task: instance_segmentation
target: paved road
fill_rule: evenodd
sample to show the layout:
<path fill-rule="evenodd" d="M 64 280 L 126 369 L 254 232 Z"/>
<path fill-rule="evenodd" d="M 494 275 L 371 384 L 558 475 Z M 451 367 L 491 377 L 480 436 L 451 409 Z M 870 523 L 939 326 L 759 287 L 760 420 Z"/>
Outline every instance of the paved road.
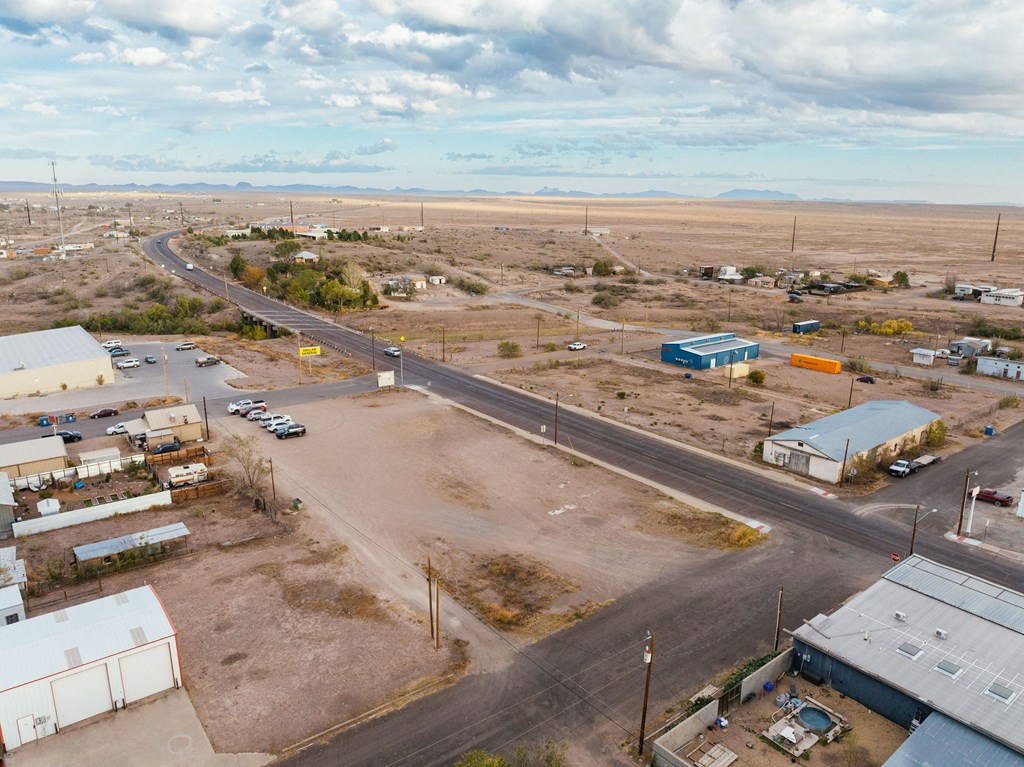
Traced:
<path fill-rule="evenodd" d="M 658 683 L 652 695 L 652 711 L 659 711 L 735 660 L 758 651 L 771 630 L 776 584 L 785 580 L 790 607 L 785 614 L 788 627 L 829 609 L 880 574 L 891 551 L 907 551 L 907 528 L 880 515 L 858 515 L 854 506 L 781 483 L 767 476 L 564 407 L 558 421 L 559 441 L 582 453 L 748 517 L 767 520 L 781 531 L 769 544 L 754 551 L 721 556 L 714 566 L 697 568 L 666 561 L 664 577 L 589 620 L 523 651 L 517 664 L 502 674 L 471 674 L 452 689 L 346 733 L 289 761 L 293 765 L 448 764 L 470 747 L 503 748 L 518 737 L 568 739 L 594 764 L 620 765 L 630 763 L 614 745 L 636 723 L 642 686 L 639 643 L 646 627 L 659 633 Z M 373 355 L 370 338 L 232 285 L 231 301 L 319 342 L 395 369 L 407 383 L 430 387 L 434 392 L 527 432 L 554 431 L 553 404 L 470 376 L 459 370 L 406 353 L 400 363 Z M 917 552 L 1019 588 L 1024 587 L 1024 571 L 1013 561 L 999 560 L 924 532 L 918 536 Z M 167 250 L 167 234 L 146 243 L 147 252 L 176 267 L 179 275 L 222 296 L 223 281 L 198 271 L 182 272 L 182 261 Z"/>

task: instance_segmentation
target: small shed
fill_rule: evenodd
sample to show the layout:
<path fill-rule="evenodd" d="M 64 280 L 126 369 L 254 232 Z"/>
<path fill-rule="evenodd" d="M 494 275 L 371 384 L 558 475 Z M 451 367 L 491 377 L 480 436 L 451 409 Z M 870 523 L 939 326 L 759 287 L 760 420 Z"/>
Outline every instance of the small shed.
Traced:
<path fill-rule="evenodd" d="M 202 440 L 203 436 L 202 420 L 195 404 L 184 404 L 146 412 L 144 416 L 149 432 L 165 430 L 171 430 L 180 443 Z M 147 439 L 150 446 L 154 445 L 147 432 Z"/>
<path fill-rule="evenodd" d="M 966 357 L 970 357 L 979 356 L 991 350 L 992 346 L 991 340 L 966 336 L 963 339 L 951 342 L 949 346 L 950 351 L 954 354 Z"/>
<path fill-rule="evenodd" d="M 2 631 L 4 626 L 10 625 L 25 620 L 26 616 L 22 596 L 20 590 L 17 586 L 7 586 L 5 587 L 0 587 L 0 631 Z"/>
<path fill-rule="evenodd" d="M 307 251 L 304 251 L 294 254 L 293 259 L 294 263 L 299 263 L 314 264 L 319 263 L 320 259 L 319 255 Z M 326 238 L 326 232 L 317 233 L 322 237 Z"/>
<path fill-rule="evenodd" d="M 447 280 L 445 276 L 441 275 L 432 275 L 428 277 L 430 285 L 438 285 L 445 284 Z"/>
<path fill-rule="evenodd" d="M 804 334 L 814 332 L 820 330 L 821 324 L 819 320 L 809 320 L 793 323 L 792 328 L 792 333 L 797 334 Z"/>
<path fill-rule="evenodd" d="M 921 348 L 916 348 L 911 350 L 910 350 L 913 364 L 931 366 L 933 365 L 935 357 L 935 351 L 931 349 Z"/>
<path fill-rule="evenodd" d="M 60 513 L 60 503 L 57 499 L 51 498 L 40 500 L 37 504 L 37 509 L 41 517 L 42 516 L 48 516 Z"/>
<path fill-rule="evenodd" d="M 191 533 L 183 523 L 180 522 L 142 532 L 73 547 L 74 561 L 80 565 L 100 567 L 113 564 L 127 552 L 136 552 L 145 556 L 151 556 L 162 553 L 172 548 L 175 542 L 180 542 Z"/>
<path fill-rule="evenodd" d="M 761 288 L 772 288 L 775 282 L 774 278 L 765 276 L 759 276 L 748 279 L 745 283 L 749 286 Z"/>

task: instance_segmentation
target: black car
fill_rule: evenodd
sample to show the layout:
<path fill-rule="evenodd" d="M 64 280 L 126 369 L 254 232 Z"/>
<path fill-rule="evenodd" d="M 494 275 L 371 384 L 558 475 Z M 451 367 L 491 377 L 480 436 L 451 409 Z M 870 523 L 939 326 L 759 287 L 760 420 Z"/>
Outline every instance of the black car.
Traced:
<path fill-rule="evenodd" d="M 856 381 L 861 383 L 874 384 L 876 383 L 876 379 L 872 376 L 868 375 L 857 377 Z"/>
<path fill-rule="evenodd" d="M 127 356 L 131 355 L 131 350 L 122 348 L 114 348 L 109 351 L 110 357 L 118 357 Z"/>
<path fill-rule="evenodd" d="M 146 363 L 151 364 L 155 364 L 157 361 L 157 357 L 154 355 L 146 355 L 144 359 Z"/>
<path fill-rule="evenodd" d="M 171 452 L 175 452 L 181 449 L 181 446 L 179 442 L 172 442 L 152 447 L 149 452 L 152 454 L 157 455 Z"/>
<path fill-rule="evenodd" d="M 45 438 L 52 436 L 58 436 L 62 438 L 65 443 L 71 443 L 80 441 L 82 439 L 82 435 L 79 431 L 60 430 L 51 435 L 47 434 L 41 435 Z"/>
<path fill-rule="evenodd" d="M 291 437 L 304 436 L 306 433 L 306 428 L 303 424 L 291 423 L 283 426 L 275 430 L 275 435 L 280 439 L 285 439 Z"/>

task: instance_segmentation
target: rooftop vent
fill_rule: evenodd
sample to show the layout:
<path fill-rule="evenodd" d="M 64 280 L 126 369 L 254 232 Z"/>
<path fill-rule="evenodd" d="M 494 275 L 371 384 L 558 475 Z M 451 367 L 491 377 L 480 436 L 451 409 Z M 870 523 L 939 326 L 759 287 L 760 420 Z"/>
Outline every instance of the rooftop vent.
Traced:
<path fill-rule="evenodd" d="M 936 628 L 934 633 L 936 637 L 943 640 L 947 639 L 948 635 L 947 631 L 941 628 Z"/>
<path fill-rule="evenodd" d="M 903 622 L 907 622 L 908 618 L 907 614 L 905 612 L 896 610 L 894 613 L 894 616 L 897 621 Z"/>

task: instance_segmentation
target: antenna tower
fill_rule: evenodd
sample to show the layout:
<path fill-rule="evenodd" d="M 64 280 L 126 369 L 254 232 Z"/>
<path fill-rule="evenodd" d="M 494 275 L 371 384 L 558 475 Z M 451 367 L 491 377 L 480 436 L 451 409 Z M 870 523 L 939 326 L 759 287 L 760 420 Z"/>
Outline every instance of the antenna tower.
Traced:
<path fill-rule="evenodd" d="M 59 224 L 61 251 L 60 260 L 66 260 L 66 247 L 63 223 L 60 200 L 62 193 L 58 188 L 55 167 L 57 162 L 51 161 L 53 184 L 53 193 L 56 205 Z"/>

